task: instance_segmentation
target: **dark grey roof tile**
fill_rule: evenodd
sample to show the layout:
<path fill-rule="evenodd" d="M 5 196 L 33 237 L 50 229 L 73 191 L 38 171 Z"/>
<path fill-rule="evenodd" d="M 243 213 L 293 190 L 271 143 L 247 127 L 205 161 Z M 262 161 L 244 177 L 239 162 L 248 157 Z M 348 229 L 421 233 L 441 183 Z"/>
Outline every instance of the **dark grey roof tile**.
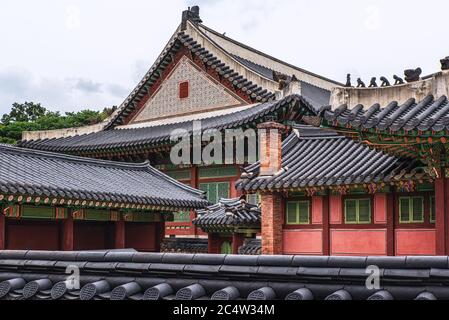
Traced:
<path fill-rule="evenodd" d="M 4 145 L 0 145 L 0 160 L 3 165 L 0 174 L 0 186 L 4 191 L 4 193 L 22 195 L 35 195 L 44 194 L 48 196 L 65 198 L 67 200 L 82 200 L 98 202 L 111 202 L 115 204 L 129 204 L 149 206 L 160 206 L 181 209 L 189 209 L 202 208 L 209 204 L 203 192 L 180 183 L 150 166 L 149 163 L 135 164 L 90 159 L 27 149 Z"/>
<path fill-rule="evenodd" d="M 381 182 L 390 183 L 405 176 L 409 179 L 417 177 L 422 173 L 426 176 L 423 164 L 419 161 L 403 158 L 397 158 L 371 148 L 363 143 L 355 142 L 351 139 L 340 136 L 322 129 L 309 126 L 297 125 L 294 132 L 284 141 L 282 148 L 282 171 L 277 175 L 265 177 L 260 177 L 260 162 L 256 163 L 247 167 L 242 177 L 236 184 L 238 189 L 250 192 L 271 190 L 306 189 L 312 187 L 377 183 Z"/>

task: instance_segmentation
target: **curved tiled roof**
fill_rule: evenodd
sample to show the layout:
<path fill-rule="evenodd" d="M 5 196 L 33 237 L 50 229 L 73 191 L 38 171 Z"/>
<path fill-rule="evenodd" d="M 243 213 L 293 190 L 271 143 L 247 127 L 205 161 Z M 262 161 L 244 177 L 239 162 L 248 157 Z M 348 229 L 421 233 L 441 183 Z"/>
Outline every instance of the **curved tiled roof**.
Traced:
<path fill-rule="evenodd" d="M 131 251 L 89 252 L 0 251 L 0 300 L 21 300 L 25 299 L 48 300 L 226 300 L 248 299 L 271 300 L 449 300 L 448 280 L 449 270 L 448 257 L 360 257 L 260 256 L 210 255 L 199 254 L 193 255 L 139 253 Z M 67 279 L 66 269 L 69 265 L 80 269 L 80 289 L 67 287 L 64 283 Z M 369 289 L 366 285 L 368 267 L 378 266 L 381 279 L 380 288 Z"/>
<path fill-rule="evenodd" d="M 351 109 L 346 105 L 341 106 L 332 111 L 330 107 L 325 107 L 320 112 L 324 120 L 332 126 L 367 130 L 388 131 L 393 133 L 415 131 L 426 131 L 441 132 L 449 129 L 449 102 L 447 96 L 442 96 L 436 100 L 431 94 L 420 101 L 416 101 L 413 97 L 402 104 L 394 101 L 386 106 L 376 104 L 368 108 L 366 106 L 358 105 Z"/>
<path fill-rule="evenodd" d="M 282 171 L 276 175 L 268 177 L 259 177 L 260 163 L 249 166 L 236 187 L 249 191 L 262 190 L 304 189 L 312 187 L 323 187 L 345 185 L 377 183 L 389 183 L 404 179 L 420 179 L 428 177 L 417 160 L 396 158 L 340 135 L 334 132 L 308 126 L 297 126 L 296 131 L 287 138 L 282 147 Z"/>
<path fill-rule="evenodd" d="M 151 148 L 153 146 L 170 143 L 170 137 L 175 129 L 183 129 L 191 134 L 193 130 L 193 119 L 185 122 L 141 128 L 119 129 L 109 130 L 78 136 L 63 138 L 39 140 L 35 141 L 23 141 L 19 145 L 27 148 L 58 152 L 67 153 L 84 153 L 89 154 L 97 152 L 111 152 L 115 150 L 123 151 L 125 149 Z M 212 129 L 221 130 L 238 128 L 260 123 L 265 121 L 266 116 L 275 117 L 280 120 L 300 118 L 304 115 L 314 115 L 315 111 L 304 97 L 296 95 L 292 95 L 281 100 L 269 102 L 257 105 L 239 112 L 215 116 L 201 120 L 201 124 L 204 131 Z"/>
<path fill-rule="evenodd" d="M 122 163 L 90 159 L 19 148 L 5 145 L 0 145 L 0 191 L 2 195 L 33 196 L 48 197 L 69 200 L 93 201 L 127 205 L 137 205 L 145 209 L 152 206 L 175 208 L 201 208 L 207 205 L 203 192 L 182 184 L 151 167 L 149 163 L 137 164 Z"/>
<path fill-rule="evenodd" d="M 238 253 L 241 255 L 261 255 L 262 251 L 262 241 L 259 239 L 246 239 L 243 245 L 238 249 Z"/>
<path fill-rule="evenodd" d="M 248 203 L 242 199 L 221 199 L 218 204 L 208 207 L 203 210 L 197 210 L 198 218 L 193 221 L 194 224 L 206 232 L 233 232 L 239 228 L 245 228 L 260 229 L 261 223 L 261 212 L 259 207 Z"/>

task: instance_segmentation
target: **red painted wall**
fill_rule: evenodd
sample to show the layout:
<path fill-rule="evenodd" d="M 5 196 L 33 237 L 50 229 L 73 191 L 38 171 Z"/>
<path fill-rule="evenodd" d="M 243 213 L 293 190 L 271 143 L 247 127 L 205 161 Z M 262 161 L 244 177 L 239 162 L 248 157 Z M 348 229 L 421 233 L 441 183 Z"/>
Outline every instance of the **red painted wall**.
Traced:
<path fill-rule="evenodd" d="M 11 250 L 60 250 L 60 226 L 59 222 L 52 222 L 16 220 L 6 219 L 6 249 Z"/>
<path fill-rule="evenodd" d="M 433 229 L 404 229 L 400 230 L 396 230 L 396 243 L 395 247 L 396 255 L 402 256 L 405 255 L 436 255 L 436 231 Z"/>
<path fill-rule="evenodd" d="M 110 222 L 86 222 L 76 221 L 74 224 L 74 250 L 93 250 L 114 249 L 114 224 Z"/>
<path fill-rule="evenodd" d="M 387 238 L 386 240 L 387 234 L 386 229 L 374 230 L 346 230 L 343 229 L 339 230 L 331 230 L 330 240 L 331 246 L 331 255 L 355 256 L 360 255 L 374 255 L 374 256 L 387 254 Z"/>
<path fill-rule="evenodd" d="M 130 248 L 134 249 L 138 251 L 155 252 L 156 250 L 156 235 L 157 237 L 156 226 L 158 226 L 154 223 L 126 223 L 125 230 L 125 248 Z"/>
<path fill-rule="evenodd" d="M 302 230 L 283 230 L 283 250 L 284 254 L 313 255 L 323 255 L 323 250 L 322 242 L 323 240 L 322 233 L 322 229 L 315 230 L 306 229 Z"/>
<path fill-rule="evenodd" d="M 316 197 L 312 197 L 312 224 L 322 224 L 323 222 L 323 201 L 324 201 L 323 197 L 319 196 L 314 196 Z"/>
<path fill-rule="evenodd" d="M 333 224 L 340 224 L 343 222 L 342 203 L 342 196 L 335 195 L 331 195 L 333 196 L 330 196 L 330 209 L 329 207 L 330 213 L 330 223 Z"/>
<path fill-rule="evenodd" d="M 374 223 L 377 224 L 386 224 L 387 222 L 387 195 L 385 194 L 375 194 L 374 197 Z"/>

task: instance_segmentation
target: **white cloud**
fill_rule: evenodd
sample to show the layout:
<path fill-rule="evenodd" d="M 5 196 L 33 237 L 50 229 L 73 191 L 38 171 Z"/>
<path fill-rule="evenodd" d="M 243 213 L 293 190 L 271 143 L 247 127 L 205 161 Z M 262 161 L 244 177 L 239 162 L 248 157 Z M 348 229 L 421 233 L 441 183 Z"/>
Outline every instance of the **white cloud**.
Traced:
<path fill-rule="evenodd" d="M 0 37 L 2 44 L 0 54 L 0 112 L 5 112 L 13 102 L 31 100 L 64 111 L 90 107 L 100 109 L 107 106 L 120 104 L 155 60 L 179 23 L 182 11 L 195 4 L 201 5 L 201 16 L 205 24 L 255 48 L 310 71 L 344 82 L 347 73 L 351 71 L 354 80 L 360 76 L 367 82 L 373 76 L 401 74 L 404 69 L 421 66 L 426 74 L 439 70 L 439 59 L 449 54 L 449 43 L 446 39 L 449 2 L 434 0 L 423 1 L 413 0 L 339 0 L 179 0 L 161 1 L 133 0 L 129 1 L 113 0 L 39 0 L 3 0 L 0 12 Z"/>

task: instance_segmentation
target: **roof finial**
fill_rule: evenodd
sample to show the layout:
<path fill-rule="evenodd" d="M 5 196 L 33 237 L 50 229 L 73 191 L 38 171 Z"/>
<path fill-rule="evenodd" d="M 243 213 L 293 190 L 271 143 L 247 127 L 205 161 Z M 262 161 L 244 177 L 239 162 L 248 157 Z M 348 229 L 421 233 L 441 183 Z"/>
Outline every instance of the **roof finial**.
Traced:
<path fill-rule="evenodd" d="M 200 17 L 200 7 L 196 5 L 192 7 L 188 7 L 188 10 L 183 11 L 182 16 L 181 30 L 185 30 L 187 26 L 187 22 L 188 20 L 194 23 L 202 23 L 202 21 Z"/>
<path fill-rule="evenodd" d="M 445 58 L 440 60 L 443 72 L 445 70 L 449 70 L 449 56 Z"/>
<path fill-rule="evenodd" d="M 422 69 L 420 68 L 416 68 L 418 69 L 409 69 L 404 71 L 405 77 L 405 79 L 408 83 L 413 82 L 419 81 L 422 73 Z"/>

